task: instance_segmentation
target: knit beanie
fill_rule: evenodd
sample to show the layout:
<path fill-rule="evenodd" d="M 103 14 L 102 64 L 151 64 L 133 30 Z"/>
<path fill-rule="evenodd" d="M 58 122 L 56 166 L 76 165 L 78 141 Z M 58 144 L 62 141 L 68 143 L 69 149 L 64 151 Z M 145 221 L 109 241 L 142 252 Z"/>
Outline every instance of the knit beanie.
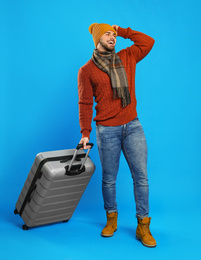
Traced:
<path fill-rule="evenodd" d="M 103 34 L 107 32 L 108 31 L 112 31 L 116 34 L 117 34 L 116 30 L 111 26 L 108 24 L 100 23 L 102 24 L 94 23 L 89 26 L 89 31 L 91 35 L 92 33 L 94 43 L 96 48 L 97 46 L 99 41 Z"/>

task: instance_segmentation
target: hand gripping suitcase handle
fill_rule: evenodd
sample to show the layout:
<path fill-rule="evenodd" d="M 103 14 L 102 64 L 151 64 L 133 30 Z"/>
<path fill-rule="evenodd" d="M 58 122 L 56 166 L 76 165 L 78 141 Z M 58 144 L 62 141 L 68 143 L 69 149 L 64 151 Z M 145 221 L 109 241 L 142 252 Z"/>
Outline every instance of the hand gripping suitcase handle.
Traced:
<path fill-rule="evenodd" d="M 75 159 L 79 149 L 83 148 L 83 144 L 78 144 L 75 151 L 72 159 L 69 165 L 68 170 L 69 171 L 70 171 Z M 85 163 L 90 151 L 93 146 L 95 144 L 91 143 L 87 143 L 87 146 L 90 146 L 91 148 L 89 148 L 84 159 L 82 164 L 79 170 L 81 170 L 83 168 L 84 164 Z"/>
<path fill-rule="evenodd" d="M 76 150 L 80 150 L 79 149 L 83 148 L 83 143 L 79 143 L 76 148 Z M 90 150 L 94 145 L 93 143 L 88 143 L 85 145 L 90 146 L 91 146 Z"/>

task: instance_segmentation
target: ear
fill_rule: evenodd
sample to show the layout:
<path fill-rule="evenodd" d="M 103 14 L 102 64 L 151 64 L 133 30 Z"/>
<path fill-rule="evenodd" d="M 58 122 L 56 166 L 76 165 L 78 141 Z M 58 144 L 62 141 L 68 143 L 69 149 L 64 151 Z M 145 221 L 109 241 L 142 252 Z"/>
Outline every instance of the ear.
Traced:
<path fill-rule="evenodd" d="M 100 45 L 100 41 L 99 41 L 96 47 L 97 51 L 99 49 Z"/>

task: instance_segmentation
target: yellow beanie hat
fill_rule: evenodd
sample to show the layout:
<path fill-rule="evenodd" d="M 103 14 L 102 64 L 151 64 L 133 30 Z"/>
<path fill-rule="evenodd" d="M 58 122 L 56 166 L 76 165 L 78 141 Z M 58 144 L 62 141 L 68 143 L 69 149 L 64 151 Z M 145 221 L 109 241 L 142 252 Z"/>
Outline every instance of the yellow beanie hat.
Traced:
<path fill-rule="evenodd" d="M 116 34 L 117 34 L 116 30 L 111 26 L 108 24 L 100 23 L 102 24 L 94 23 L 89 26 L 89 31 L 91 35 L 92 33 L 94 43 L 96 48 L 99 41 L 103 34 L 107 32 L 108 31 L 112 31 Z"/>

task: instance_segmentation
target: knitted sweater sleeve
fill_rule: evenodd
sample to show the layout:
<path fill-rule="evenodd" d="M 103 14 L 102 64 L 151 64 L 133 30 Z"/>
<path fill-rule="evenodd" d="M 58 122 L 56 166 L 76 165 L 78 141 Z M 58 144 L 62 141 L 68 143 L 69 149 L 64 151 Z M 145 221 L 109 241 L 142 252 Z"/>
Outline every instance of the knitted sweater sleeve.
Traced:
<path fill-rule="evenodd" d="M 83 68 L 83 67 L 79 69 L 78 76 L 78 88 L 79 102 L 78 100 L 79 108 L 79 121 L 81 129 L 82 137 L 87 137 L 89 138 L 91 130 L 92 130 L 91 125 L 92 118 L 93 114 L 93 91 L 91 83 L 89 78 Z"/>
<path fill-rule="evenodd" d="M 126 39 L 129 39 L 134 42 L 134 45 L 131 46 L 126 49 L 129 53 L 129 54 L 134 55 L 136 62 L 136 63 L 143 59 L 150 51 L 152 48 L 154 44 L 155 40 L 151 37 L 143 33 L 136 31 L 133 30 L 129 27 L 125 29 L 120 27 L 118 29 L 118 36 L 120 36 Z M 126 50 L 121 50 L 124 51 Z"/>

